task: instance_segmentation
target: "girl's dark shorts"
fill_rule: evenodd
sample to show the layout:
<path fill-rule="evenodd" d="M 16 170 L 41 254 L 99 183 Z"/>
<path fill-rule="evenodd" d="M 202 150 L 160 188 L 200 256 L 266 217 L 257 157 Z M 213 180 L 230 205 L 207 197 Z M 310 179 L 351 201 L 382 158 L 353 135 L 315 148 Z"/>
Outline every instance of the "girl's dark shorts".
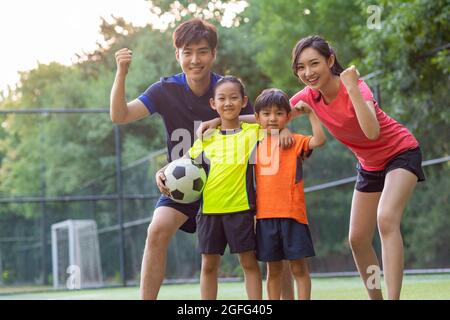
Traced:
<path fill-rule="evenodd" d="M 230 253 L 241 253 L 249 251 L 254 251 L 256 248 L 256 242 L 254 224 L 254 210 L 247 211 L 229 214 L 197 214 L 197 221 L 198 249 L 201 254 L 218 254 L 223 255 L 228 244 L 230 249 Z"/>
<path fill-rule="evenodd" d="M 368 171 L 363 169 L 359 162 L 357 165 L 357 178 L 355 186 L 355 189 L 361 192 L 381 192 L 384 187 L 385 178 L 387 173 L 395 169 L 402 168 L 411 172 L 417 176 L 418 182 L 425 180 L 425 175 L 421 167 L 422 161 L 422 156 L 420 148 L 416 148 L 400 153 L 389 161 L 384 169 L 379 171 Z"/>
<path fill-rule="evenodd" d="M 271 218 L 269 219 L 258 219 L 256 225 L 257 249 L 257 260 L 267 262 L 284 260 L 295 260 L 315 256 L 311 234 L 308 225 L 300 223 L 291 218 Z"/>

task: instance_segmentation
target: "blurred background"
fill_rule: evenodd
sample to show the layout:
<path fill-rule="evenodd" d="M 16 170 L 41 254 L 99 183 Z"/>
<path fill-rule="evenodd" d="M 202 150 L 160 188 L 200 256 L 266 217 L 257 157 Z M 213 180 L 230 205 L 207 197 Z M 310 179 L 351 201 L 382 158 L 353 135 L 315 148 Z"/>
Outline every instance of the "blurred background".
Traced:
<path fill-rule="evenodd" d="M 66 269 L 72 258 L 85 260 L 93 255 L 100 258 L 86 268 L 94 273 L 95 286 L 121 286 L 138 284 L 147 228 L 159 195 L 154 182 L 154 172 L 165 164 L 165 132 L 160 116 L 153 116 L 129 125 L 114 126 L 109 117 L 109 96 L 116 69 L 114 52 L 124 46 L 133 49 L 133 60 L 126 84 L 127 99 L 133 100 L 160 77 L 182 72 L 175 59 L 171 36 L 176 24 L 195 16 L 204 18 L 218 26 L 219 46 L 214 71 L 220 74 L 233 74 L 243 79 L 251 101 L 266 87 L 279 87 L 291 95 L 302 88 L 290 69 L 290 51 L 300 38 L 316 33 L 329 40 L 343 66 L 355 64 L 375 93 L 382 109 L 410 129 L 420 142 L 424 157 L 427 181 L 418 185 L 405 212 L 402 227 L 404 237 L 406 269 L 429 271 L 450 268 L 450 191 L 449 166 L 450 4 L 447 0 L 375 1 L 320 0 L 178 1 L 1 1 L 0 8 L 0 31 L 4 40 L 0 55 L 0 285 L 6 288 L 29 286 L 54 286 L 57 276 L 64 285 L 71 272 Z M 308 214 L 317 256 L 309 261 L 313 273 L 356 272 L 347 237 L 356 161 L 351 152 L 330 136 L 326 146 L 315 152 L 304 167 Z M 200 257 L 196 250 L 196 236 L 178 231 L 169 248 L 166 282 L 197 282 L 200 269 Z M 233 278 L 242 276 L 236 257 L 226 254 L 222 260 L 221 277 Z M 95 223 L 83 234 L 84 228 L 68 227 L 52 238 L 52 225 L 68 220 L 87 220 Z M 309 122 L 299 119 L 289 125 L 292 131 L 310 133 Z M 375 238 L 375 247 L 380 254 L 379 238 Z"/>

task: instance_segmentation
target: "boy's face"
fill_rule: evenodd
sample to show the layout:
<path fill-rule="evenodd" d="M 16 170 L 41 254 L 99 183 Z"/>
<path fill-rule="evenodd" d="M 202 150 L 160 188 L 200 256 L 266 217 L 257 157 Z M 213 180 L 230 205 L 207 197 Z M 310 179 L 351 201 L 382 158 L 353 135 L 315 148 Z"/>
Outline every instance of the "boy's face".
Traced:
<path fill-rule="evenodd" d="M 242 97 L 241 93 L 240 88 L 236 83 L 227 82 L 222 84 L 216 88 L 214 97 L 210 99 L 211 108 L 217 111 L 222 119 L 229 120 L 233 120 L 239 117 L 242 108 L 246 106 L 248 100 L 247 96 Z"/>
<path fill-rule="evenodd" d="M 213 65 L 215 58 L 215 51 L 209 47 L 208 42 L 203 38 L 199 43 L 193 44 L 189 44 L 182 48 L 178 48 L 176 51 L 176 58 L 179 62 L 182 69 L 188 79 L 195 82 L 204 80 L 209 78 L 211 69 Z"/>
<path fill-rule="evenodd" d="M 274 105 L 262 109 L 259 113 L 255 113 L 256 120 L 260 124 L 263 129 L 274 130 L 279 130 L 283 129 L 291 117 L 291 113 L 289 113 L 285 110 Z"/>

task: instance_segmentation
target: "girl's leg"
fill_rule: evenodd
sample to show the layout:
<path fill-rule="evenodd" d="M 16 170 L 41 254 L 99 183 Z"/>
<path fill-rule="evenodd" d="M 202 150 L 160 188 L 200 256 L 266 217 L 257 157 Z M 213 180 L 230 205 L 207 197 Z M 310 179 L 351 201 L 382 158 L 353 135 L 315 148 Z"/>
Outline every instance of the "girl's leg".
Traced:
<path fill-rule="evenodd" d="M 281 299 L 284 300 L 295 300 L 294 287 L 294 282 L 290 268 L 289 261 L 287 260 L 283 260 L 283 264 L 281 278 Z"/>
<path fill-rule="evenodd" d="M 403 257 L 403 243 L 400 228 L 401 219 L 406 205 L 417 183 L 417 176 L 405 169 L 400 168 L 391 171 L 386 175 L 385 184 L 378 207 L 378 227 L 381 239 L 382 247 L 382 256 L 384 277 L 387 289 L 388 299 L 399 299 L 402 283 L 404 262 Z"/>
<path fill-rule="evenodd" d="M 201 269 L 200 282 L 201 296 L 202 300 L 217 300 L 218 282 L 218 272 L 220 264 L 220 254 L 202 254 L 202 264 Z"/>
<path fill-rule="evenodd" d="M 311 280 L 308 265 L 306 259 L 298 259 L 296 260 L 291 260 L 290 263 L 292 273 L 296 282 L 297 288 L 298 300 L 311 300 Z"/>
<path fill-rule="evenodd" d="M 374 192 L 368 193 L 355 190 L 354 191 L 351 210 L 349 234 L 349 242 L 357 268 L 366 288 L 370 299 L 382 299 L 382 295 L 381 288 L 368 289 L 367 281 L 371 275 L 368 271 L 368 267 L 373 266 L 380 266 L 375 252 L 372 243 L 377 221 L 377 209 L 379 200 L 381 196 L 381 192 Z"/>
<path fill-rule="evenodd" d="M 267 262 L 267 292 L 269 300 L 280 300 L 281 294 L 282 279 L 283 265 L 283 261 L 274 261 L 272 262 Z"/>
<path fill-rule="evenodd" d="M 244 272 L 244 276 L 247 294 L 249 300 L 262 300 L 262 278 L 260 269 L 257 261 L 256 256 L 254 251 L 246 251 L 248 252 L 239 253 L 239 260 Z"/>

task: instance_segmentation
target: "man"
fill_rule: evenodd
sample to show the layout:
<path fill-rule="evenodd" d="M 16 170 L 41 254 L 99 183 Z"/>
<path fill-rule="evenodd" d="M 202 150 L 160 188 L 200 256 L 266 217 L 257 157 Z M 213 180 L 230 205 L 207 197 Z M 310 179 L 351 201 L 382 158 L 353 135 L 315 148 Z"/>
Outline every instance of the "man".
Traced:
<path fill-rule="evenodd" d="M 179 74 L 164 78 L 153 84 L 139 97 L 128 103 L 125 97 L 125 81 L 132 58 L 132 51 L 126 48 L 116 51 L 117 71 L 111 93 L 110 114 L 113 123 L 122 124 L 133 122 L 155 113 L 159 113 L 163 120 L 167 133 L 168 160 L 172 161 L 182 156 L 189 148 L 195 139 L 194 129 L 195 123 L 203 122 L 200 132 L 206 129 L 210 125 L 215 127 L 220 123 L 220 119 L 215 111 L 210 108 L 209 100 L 212 96 L 212 89 L 214 85 L 221 77 L 211 71 L 215 58 L 218 38 L 216 28 L 211 24 L 200 19 L 191 19 L 179 25 L 173 34 L 173 43 L 176 50 L 175 54 L 183 72 Z M 199 208 L 199 201 L 191 204 L 183 204 L 177 203 L 167 197 L 168 191 L 164 184 L 165 176 L 160 170 L 156 175 L 156 180 L 158 187 L 163 194 L 156 204 L 152 220 L 148 229 L 146 243 L 142 262 L 140 294 L 142 299 L 156 299 L 163 280 L 165 271 L 167 250 L 170 240 L 178 229 L 192 233 L 196 231 L 195 218 Z M 255 122 L 252 107 L 249 103 L 243 110 L 240 119 L 247 122 Z"/>

